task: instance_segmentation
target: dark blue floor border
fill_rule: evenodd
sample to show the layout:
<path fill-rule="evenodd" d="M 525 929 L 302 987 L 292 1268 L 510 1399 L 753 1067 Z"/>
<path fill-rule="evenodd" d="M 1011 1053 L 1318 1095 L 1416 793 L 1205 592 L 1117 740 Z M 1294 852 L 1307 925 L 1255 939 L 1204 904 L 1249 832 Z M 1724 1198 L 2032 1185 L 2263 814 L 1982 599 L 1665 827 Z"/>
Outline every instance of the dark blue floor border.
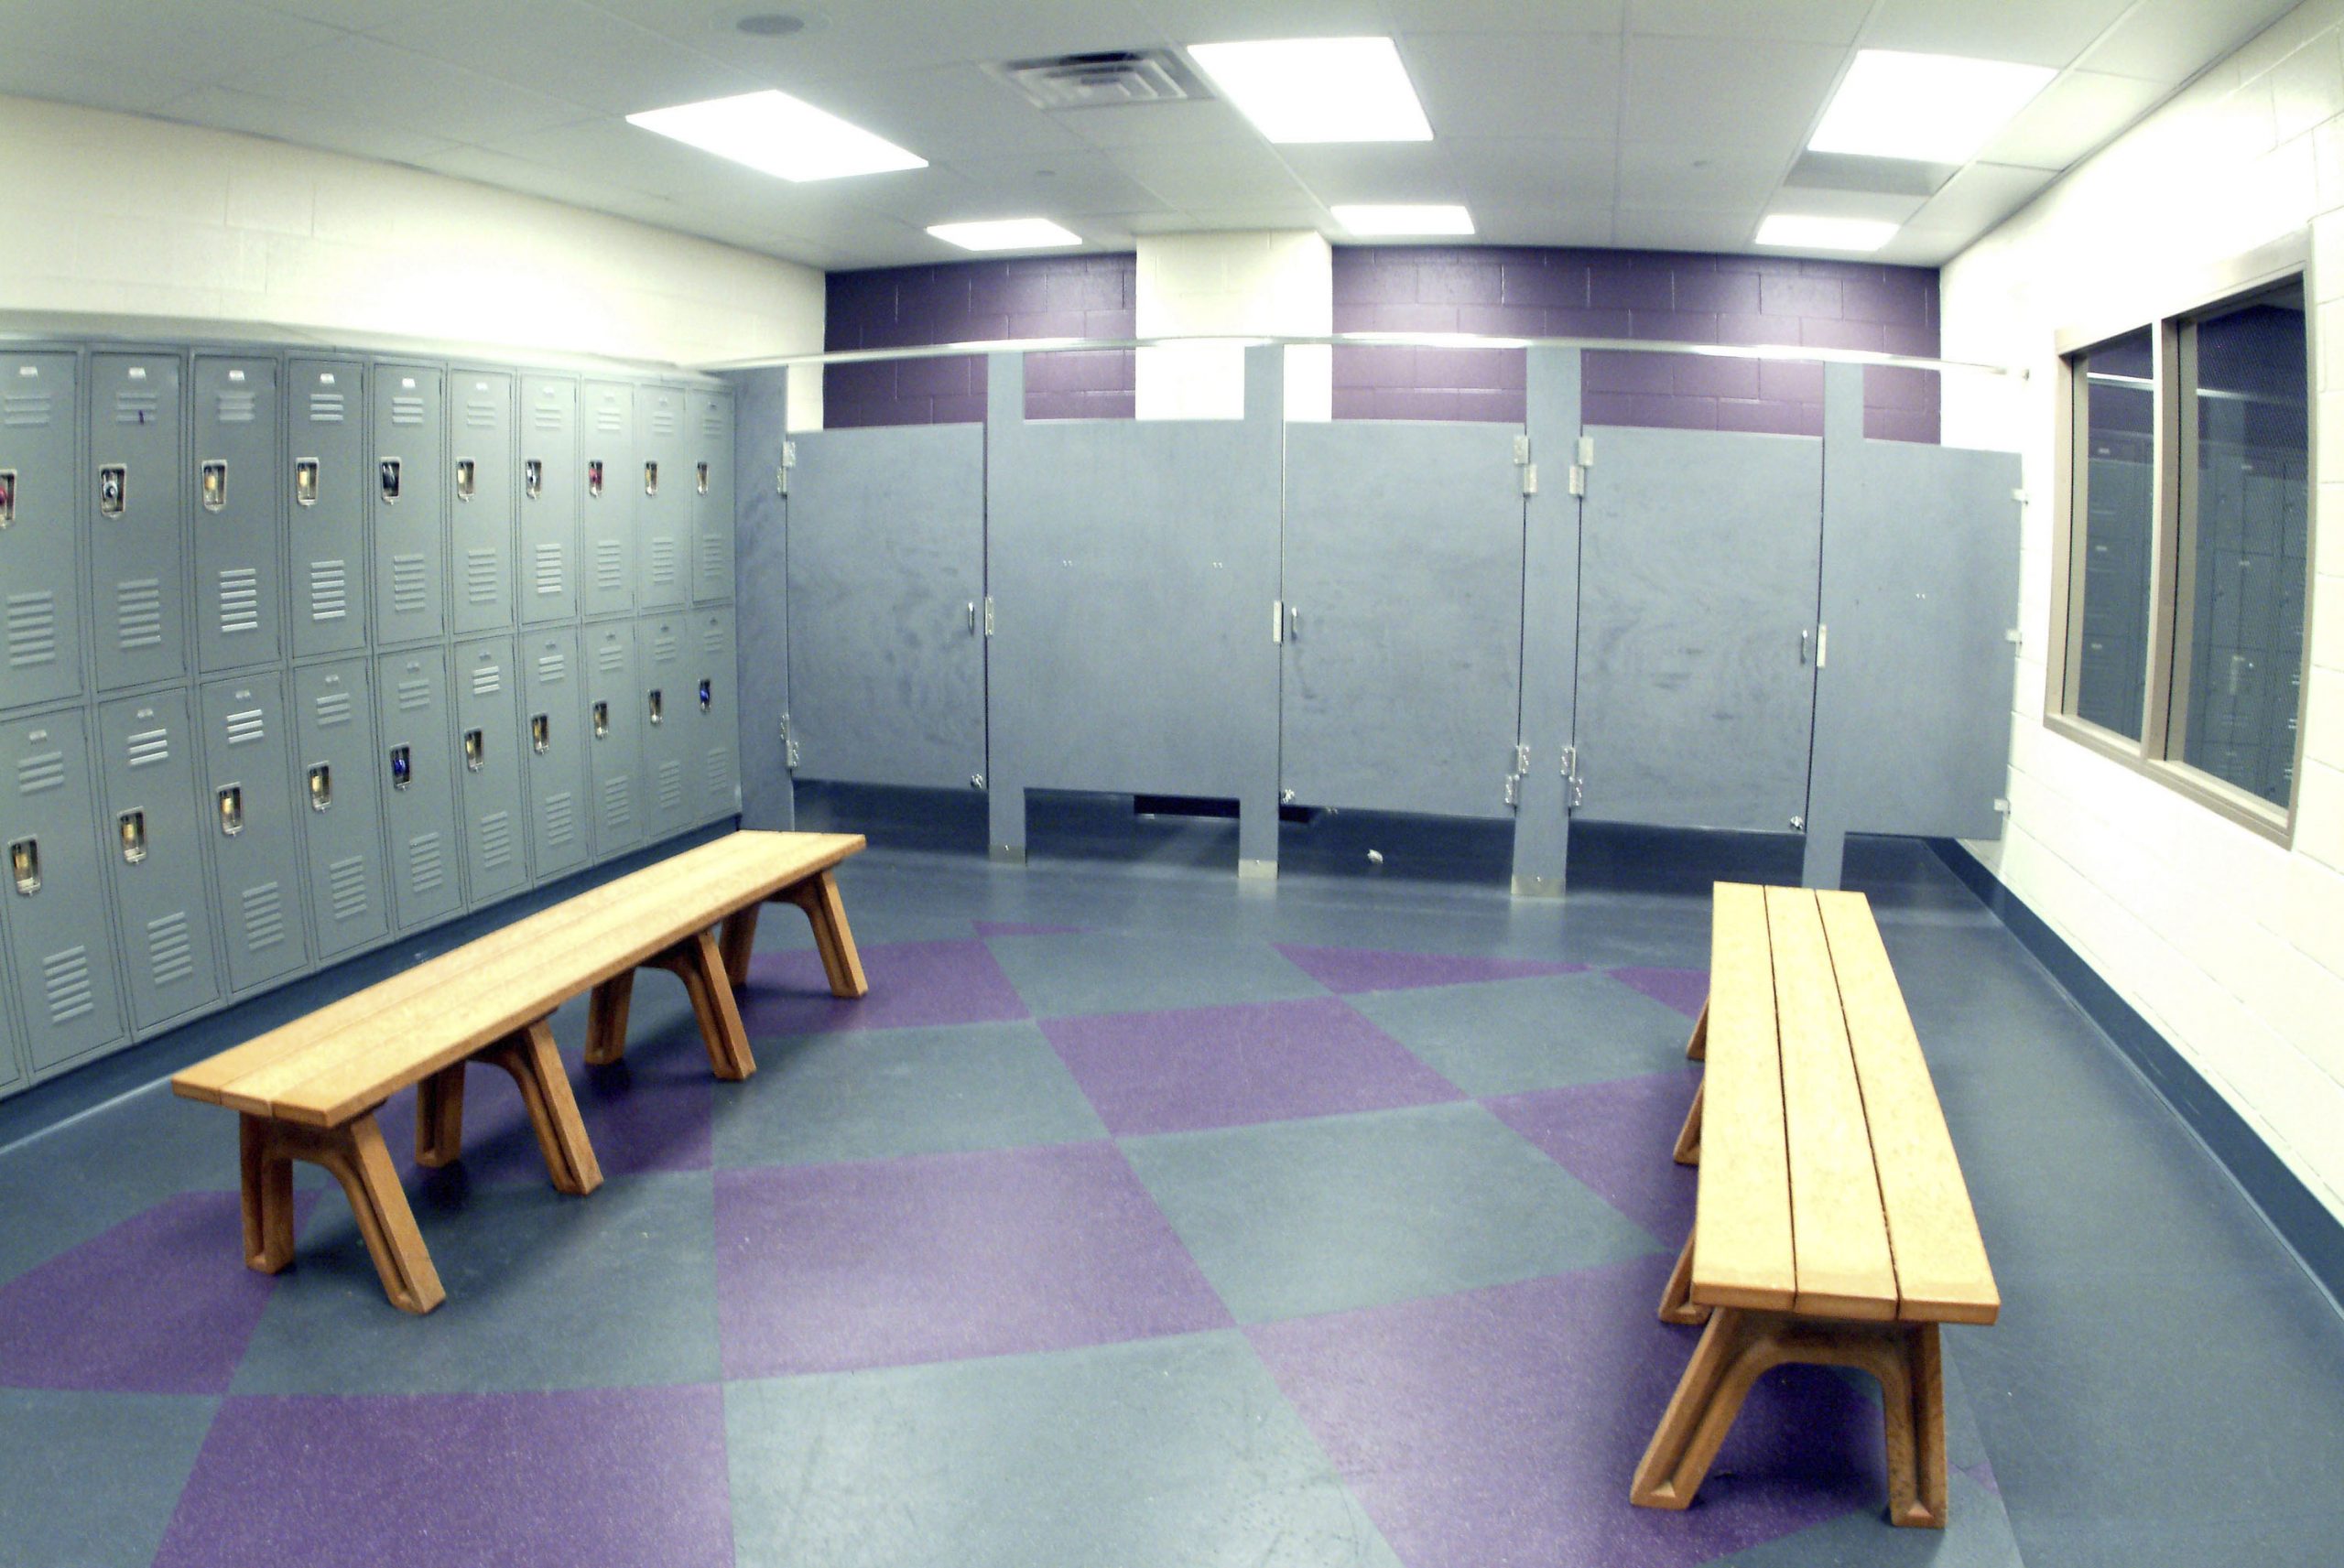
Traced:
<path fill-rule="evenodd" d="M 2007 888 L 1986 865 L 1952 838 L 1927 839 L 1937 855 L 2070 994 L 2224 1166 L 2331 1298 L 2344 1303 L 2344 1223 L 2316 1195 L 2215 1087 L 2036 913 Z"/>

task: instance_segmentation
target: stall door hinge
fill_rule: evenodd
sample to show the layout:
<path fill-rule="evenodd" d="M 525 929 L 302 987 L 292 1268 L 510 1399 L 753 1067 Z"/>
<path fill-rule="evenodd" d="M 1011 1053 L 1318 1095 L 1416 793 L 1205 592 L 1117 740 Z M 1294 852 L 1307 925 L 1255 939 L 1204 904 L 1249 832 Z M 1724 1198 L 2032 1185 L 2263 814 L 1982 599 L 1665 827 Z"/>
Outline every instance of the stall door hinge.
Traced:
<path fill-rule="evenodd" d="M 1577 809 L 1581 804 L 1582 797 L 1581 782 L 1579 773 L 1576 745 L 1564 747 L 1561 755 L 1561 774 L 1565 782 L 1567 809 Z"/>
<path fill-rule="evenodd" d="M 1274 644 L 1283 645 L 1285 639 L 1286 612 L 1283 600 L 1273 600 L 1272 641 Z"/>
<path fill-rule="evenodd" d="M 1571 496 L 1583 499 L 1587 493 L 1587 470 L 1585 466 L 1575 464 L 1568 470 L 1568 489 Z"/>
<path fill-rule="evenodd" d="M 1578 466 L 1590 470 L 1596 463 L 1596 446 L 1594 437 L 1590 434 L 1583 434 L 1578 438 L 1577 457 Z"/>
<path fill-rule="evenodd" d="M 1518 743 L 1514 749 L 1512 768 L 1503 782 L 1503 799 L 1505 806 L 1514 806 L 1520 805 L 1522 784 L 1531 769 L 1531 747 L 1525 743 Z"/>
<path fill-rule="evenodd" d="M 1518 471 L 1520 479 L 1520 492 L 1525 497 L 1536 495 L 1538 488 L 1538 470 L 1535 463 L 1522 465 Z"/>
<path fill-rule="evenodd" d="M 785 439 L 782 444 L 780 460 L 776 470 L 776 493 L 785 496 L 788 495 L 788 481 L 789 470 L 796 465 L 797 456 L 794 440 Z"/>
<path fill-rule="evenodd" d="M 779 738 L 783 747 L 786 770 L 794 772 L 799 766 L 799 753 L 798 744 L 791 731 L 790 716 L 786 712 L 780 717 Z"/>
<path fill-rule="evenodd" d="M 990 639 L 994 635 L 995 624 L 994 603 L 993 596 L 988 595 L 983 598 L 983 634 L 986 639 Z"/>
<path fill-rule="evenodd" d="M 1517 467 L 1530 464 L 1532 451 L 1531 439 L 1526 432 L 1518 432 L 1512 437 L 1513 462 Z"/>

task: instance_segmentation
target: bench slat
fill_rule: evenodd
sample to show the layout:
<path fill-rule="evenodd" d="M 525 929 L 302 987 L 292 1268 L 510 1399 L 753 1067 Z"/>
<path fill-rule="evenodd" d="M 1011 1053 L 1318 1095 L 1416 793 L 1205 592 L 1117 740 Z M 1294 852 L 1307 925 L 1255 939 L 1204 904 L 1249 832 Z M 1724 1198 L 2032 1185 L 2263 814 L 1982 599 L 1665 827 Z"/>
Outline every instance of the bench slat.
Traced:
<path fill-rule="evenodd" d="M 1761 888 L 1722 882 L 1714 889 L 1711 993 L 1708 1011 L 1704 1122 L 1690 1288 L 1691 1300 L 1706 1305 L 1787 1310 L 1794 1303 L 1797 1285 L 1776 1018 L 1765 904 Z"/>
<path fill-rule="evenodd" d="M 1899 1297 L 1865 1112 L 1816 896 L 1806 889 L 1768 888 L 1765 898 L 1773 945 L 1797 1281 L 1796 1312 L 1813 1315 L 1885 1321 L 1897 1316 Z"/>
<path fill-rule="evenodd" d="M 1816 895 L 1834 968 L 1868 1125 L 1900 1297 L 1899 1316 L 1906 1320 L 1991 1324 L 1999 1314 L 1999 1294 L 1947 1124 L 1906 1008 L 1864 894 L 1826 892 Z"/>

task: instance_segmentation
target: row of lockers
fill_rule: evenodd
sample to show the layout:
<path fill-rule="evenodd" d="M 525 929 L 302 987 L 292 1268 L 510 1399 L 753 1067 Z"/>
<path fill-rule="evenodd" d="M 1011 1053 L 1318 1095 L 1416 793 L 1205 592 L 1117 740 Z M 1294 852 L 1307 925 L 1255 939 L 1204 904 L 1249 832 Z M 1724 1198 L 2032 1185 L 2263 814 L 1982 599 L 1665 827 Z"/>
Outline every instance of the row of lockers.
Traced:
<path fill-rule="evenodd" d="M 0 712 L 266 665 L 492 632 L 730 601 L 733 578 L 732 402 L 725 390 L 399 361 L 241 352 L 0 351 Z"/>
<path fill-rule="evenodd" d="M 0 1092 L 353 954 L 738 810 L 737 722 L 733 611 L 719 607 L 499 634 L 241 674 L 0 722 L 0 825 L 9 886 L 0 903 L 13 1004 L 0 1007 Z"/>

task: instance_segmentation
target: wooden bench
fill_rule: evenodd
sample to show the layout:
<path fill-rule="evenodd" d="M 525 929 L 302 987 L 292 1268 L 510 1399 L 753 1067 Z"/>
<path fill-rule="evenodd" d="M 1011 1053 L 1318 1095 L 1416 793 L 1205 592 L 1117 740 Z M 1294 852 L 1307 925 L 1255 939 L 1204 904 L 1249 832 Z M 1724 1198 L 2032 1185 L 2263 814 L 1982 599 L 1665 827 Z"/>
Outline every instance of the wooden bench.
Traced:
<path fill-rule="evenodd" d="M 1677 1153 L 1699 1168 L 1697 1220 L 1662 1299 L 1663 1320 L 1707 1326 L 1635 1474 L 1630 1497 L 1640 1507 L 1688 1507 L 1755 1378 L 1785 1362 L 1850 1367 L 1873 1374 L 1883 1394 L 1892 1523 L 1941 1528 L 1946 1521 L 1947 1483 L 1939 1324 L 1993 1324 L 2001 1302 L 1941 1108 L 1868 903 L 1861 893 L 1718 884 L 1715 896 L 1710 992 L 1687 1051 L 1707 1066 Z"/>
<path fill-rule="evenodd" d="M 439 1167 L 459 1158 L 464 1069 L 478 1061 L 515 1077 L 557 1189 L 583 1195 L 602 1182 L 548 1019 L 564 1000 L 594 990 L 596 1044 L 609 1061 L 623 1048 L 626 1001 L 637 968 L 666 968 L 684 979 L 716 1076 L 739 1080 L 755 1070 L 733 995 L 733 976 L 744 969 L 757 907 L 772 899 L 807 907 L 834 995 L 861 996 L 865 989 L 831 871 L 865 845 L 861 836 L 739 832 L 692 849 L 537 913 L 184 1070 L 171 1080 L 175 1093 L 239 1111 L 244 1248 L 250 1268 L 279 1272 L 293 1257 L 291 1160 L 317 1162 L 341 1182 L 391 1302 L 409 1313 L 429 1313 L 445 1298 L 374 1115 L 392 1093 L 418 1087 L 417 1154 L 421 1164 Z M 734 945 L 719 944 L 718 925 L 726 923 Z"/>

